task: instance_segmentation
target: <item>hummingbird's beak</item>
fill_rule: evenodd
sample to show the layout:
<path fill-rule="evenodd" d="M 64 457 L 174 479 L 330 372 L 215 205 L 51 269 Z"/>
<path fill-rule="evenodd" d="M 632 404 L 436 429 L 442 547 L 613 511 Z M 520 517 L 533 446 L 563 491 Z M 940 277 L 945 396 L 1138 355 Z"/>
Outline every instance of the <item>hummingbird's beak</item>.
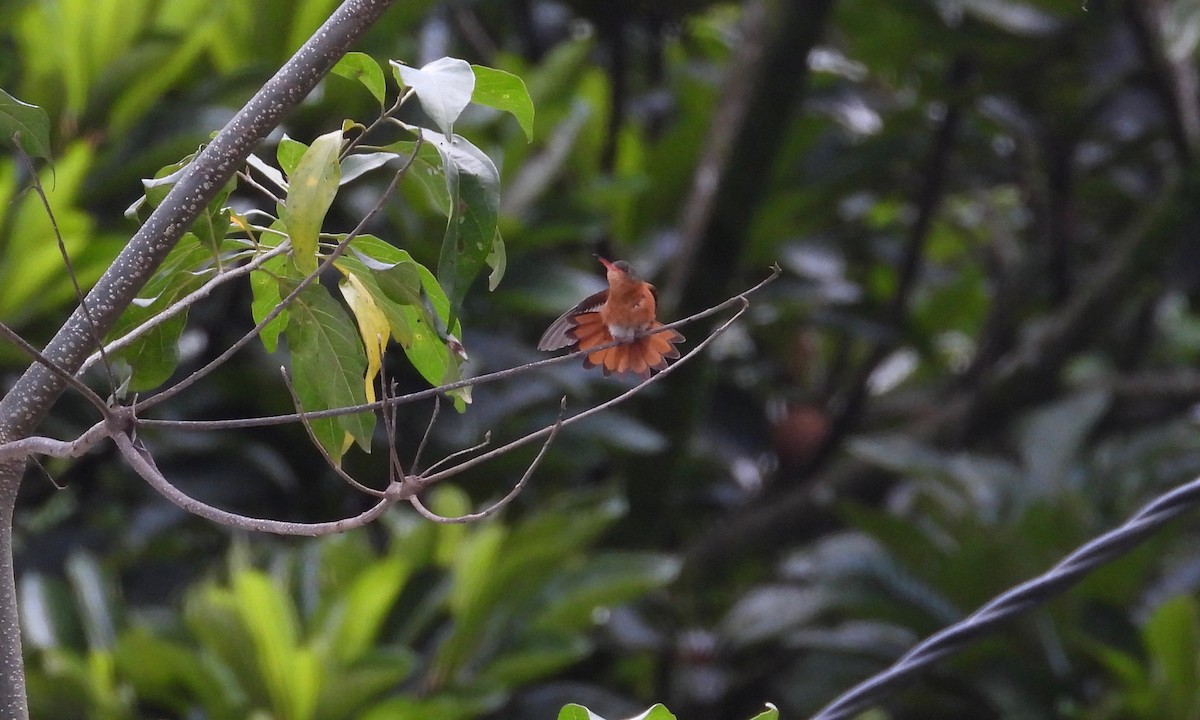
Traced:
<path fill-rule="evenodd" d="M 613 263 L 597 254 L 593 256 L 610 271 L 614 269 Z"/>

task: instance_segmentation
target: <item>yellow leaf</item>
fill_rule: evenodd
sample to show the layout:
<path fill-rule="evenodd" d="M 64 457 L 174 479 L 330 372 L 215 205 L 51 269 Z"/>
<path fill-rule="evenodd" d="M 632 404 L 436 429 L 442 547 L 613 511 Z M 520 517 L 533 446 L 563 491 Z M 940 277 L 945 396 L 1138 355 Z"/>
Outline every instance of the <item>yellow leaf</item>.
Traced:
<path fill-rule="evenodd" d="M 377 305 L 358 277 L 352 273 L 346 272 L 344 281 L 338 285 L 356 319 L 366 352 L 367 366 L 364 380 L 367 402 L 374 402 L 376 398 L 375 387 L 375 380 L 381 369 L 383 351 L 390 338 L 390 326 L 384 313 Z"/>

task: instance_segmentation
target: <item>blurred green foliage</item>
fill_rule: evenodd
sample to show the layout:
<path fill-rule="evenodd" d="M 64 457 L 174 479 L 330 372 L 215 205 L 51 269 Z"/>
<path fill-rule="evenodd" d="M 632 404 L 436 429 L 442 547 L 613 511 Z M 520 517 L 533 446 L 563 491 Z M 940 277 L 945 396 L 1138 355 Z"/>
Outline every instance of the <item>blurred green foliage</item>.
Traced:
<path fill-rule="evenodd" d="M 245 542 L 236 545 L 220 577 L 200 578 L 184 592 L 182 616 L 143 612 L 122 604 L 102 561 L 83 551 L 71 556 L 65 583 L 35 572 L 20 580 L 30 652 L 30 702 L 34 717 L 136 718 L 147 712 L 214 718 L 278 717 L 291 719 L 476 717 L 503 704 L 515 688 L 557 672 L 595 651 L 590 631 L 611 608 L 671 582 L 679 564 L 670 556 L 593 549 L 598 536 L 625 512 L 620 499 L 590 492 L 549 507 L 514 524 L 438 525 L 400 511 L 385 517 L 386 542 L 377 550 L 363 533 L 332 536 L 310 544 L 273 550 L 264 557 Z M 466 495 L 444 485 L 430 499 L 434 510 L 454 517 L 470 509 Z"/>

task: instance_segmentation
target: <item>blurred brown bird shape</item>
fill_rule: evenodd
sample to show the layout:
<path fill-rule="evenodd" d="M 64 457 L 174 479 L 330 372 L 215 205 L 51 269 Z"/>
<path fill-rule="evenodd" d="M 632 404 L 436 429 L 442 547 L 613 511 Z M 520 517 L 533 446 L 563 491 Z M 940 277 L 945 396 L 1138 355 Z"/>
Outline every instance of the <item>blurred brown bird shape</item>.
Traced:
<path fill-rule="evenodd" d="M 673 330 L 649 334 L 663 324 L 656 321 L 656 296 L 654 287 L 639 278 L 626 261 L 611 262 L 598 257 L 607 270 L 608 288 L 588 297 L 554 321 L 539 340 L 538 350 L 551 351 L 566 347 L 585 350 L 618 341 L 623 344 L 589 353 L 584 362 L 585 368 L 602 367 L 604 374 L 630 372 L 647 379 L 653 373 L 665 369 L 669 361 L 680 356 L 673 344 L 684 341 L 683 335 Z"/>

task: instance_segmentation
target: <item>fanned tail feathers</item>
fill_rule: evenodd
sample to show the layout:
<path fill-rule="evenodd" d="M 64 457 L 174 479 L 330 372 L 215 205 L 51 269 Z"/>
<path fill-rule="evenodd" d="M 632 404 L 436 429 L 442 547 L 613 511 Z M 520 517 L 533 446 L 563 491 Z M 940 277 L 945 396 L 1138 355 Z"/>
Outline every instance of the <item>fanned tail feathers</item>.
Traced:
<path fill-rule="evenodd" d="M 656 329 L 662 327 L 662 323 L 655 322 L 647 333 L 629 342 L 593 352 L 586 356 L 584 367 L 601 367 L 604 374 L 630 372 L 645 378 L 666 368 L 669 360 L 678 358 L 680 354 L 673 344 L 684 341 L 684 336 L 673 330 L 652 333 Z M 598 312 L 586 312 L 571 317 L 574 326 L 566 332 L 569 338 L 573 338 L 579 350 L 586 350 L 614 342 L 614 338 Z"/>

